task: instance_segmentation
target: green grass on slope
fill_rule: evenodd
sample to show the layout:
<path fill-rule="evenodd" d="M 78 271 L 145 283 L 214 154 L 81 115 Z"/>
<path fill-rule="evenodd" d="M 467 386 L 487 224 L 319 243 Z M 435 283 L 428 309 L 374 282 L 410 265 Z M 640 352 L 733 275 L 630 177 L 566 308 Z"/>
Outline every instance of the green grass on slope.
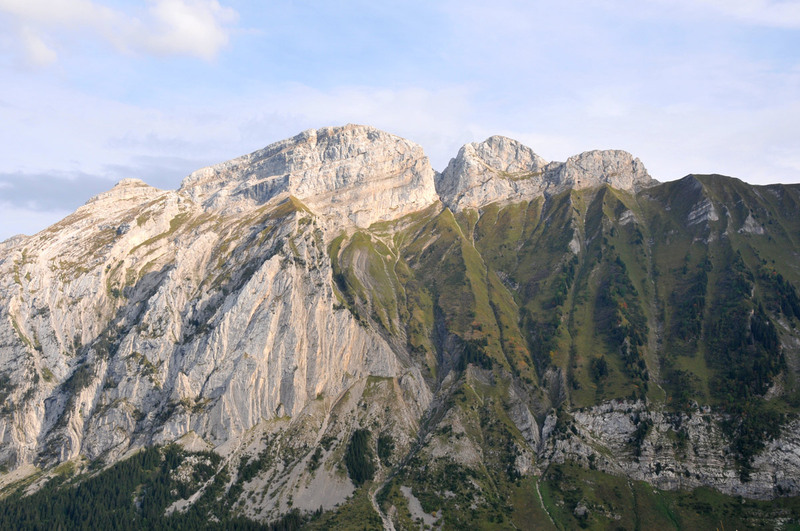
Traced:
<path fill-rule="evenodd" d="M 400 321 L 405 317 L 399 293 L 401 288 L 394 270 L 394 258 L 391 251 L 379 241 L 374 241 L 366 232 L 357 232 L 345 241 L 344 235 L 335 239 L 330 246 L 329 251 L 333 265 L 335 286 L 352 311 L 363 320 L 367 315 L 391 334 L 397 334 Z"/>
<path fill-rule="evenodd" d="M 643 216 L 633 197 L 604 187 L 596 190 L 564 193 L 549 199 L 500 207 L 495 205 L 485 208 L 474 228 L 475 244 L 488 268 L 501 279 L 517 313 L 520 338 L 528 348 L 530 359 L 540 377 L 550 366 L 566 372 L 573 404 L 577 406 L 591 405 L 597 401 L 646 394 L 649 375 L 646 359 L 649 339 L 648 321 L 653 318 L 650 305 L 645 303 L 653 292 L 643 230 L 635 220 Z M 593 362 L 605 358 L 612 368 L 600 382 L 589 377 Z M 510 346 L 505 350 L 515 352 L 512 362 L 517 363 L 523 352 Z"/>

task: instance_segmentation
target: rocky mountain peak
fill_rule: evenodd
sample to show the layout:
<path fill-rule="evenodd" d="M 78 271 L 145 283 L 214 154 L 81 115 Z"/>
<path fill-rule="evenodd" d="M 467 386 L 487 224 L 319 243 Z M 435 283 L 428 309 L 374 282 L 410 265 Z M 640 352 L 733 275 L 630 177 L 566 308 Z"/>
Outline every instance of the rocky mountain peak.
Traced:
<path fill-rule="evenodd" d="M 395 218 L 424 208 L 437 200 L 433 180 L 434 172 L 421 147 L 412 142 L 368 126 L 348 125 L 308 130 L 292 138 L 272 144 L 263 149 L 225 163 L 199 170 L 183 181 L 180 191 L 209 208 L 234 212 L 254 208 L 282 195 L 294 195 L 315 212 L 337 223 L 346 220 L 360 226 L 366 226 L 376 221 Z"/>
<path fill-rule="evenodd" d="M 608 184 L 618 189 L 637 191 L 658 182 L 652 179 L 639 159 L 624 151 L 615 150 L 599 151 L 590 151 L 571 157 L 565 163 L 555 162 L 549 163 L 530 148 L 517 141 L 501 136 L 492 136 L 484 142 L 465 144 L 437 180 L 436 187 L 443 203 L 455 211 L 465 208 L 479 208 L 493 202 L 508 203 L 532 198 L 541 195 L 552 195 L 571 188 L 580 189 Z"/>
<path fill-rule="evenodd" d="M 547 162 L 528 147 L 515 140 L 501 136 L 492 136 L 483 142 L 466 144 L 459 151 L 457 156 L 453 158 L 437 180 L 437 190 L 443 202 L 452 209 L 465 208 L 477 208 L 493 201 L 502 201 L 507 202 L 524 199 L 541 191 L 540 178 Z"/>
<path fill-rule="evenodd" d="M 561 185 L 567 186 L 578 189 L 607 184 L 619 189 L 634 191 L 650 186 L 657 183 L 648 173 L 641 161 L 625 151 L 617 150 L 593 150 L 568 158 L 566 162 L 558 168 L 556 174 Z"/>
<path fill-rule="evenodd" d="M 111 189 L 96 196 L 90 199 L 89 202 L 110 195 L 124 195 L 132 193 L 140 193 L 145 190 L 157 190 L 138 178 L 125 178 L 116 183 Z"/>
<path fill-rule="evenodd" d="M 110 208 L 115 211 L 123 203 L 131 203 L 147 201 L 164 193 L 163 191 L 149 185 L 140 179 L 132 178 L 127 178 L 118 182 L 114 187 L 91 198 L 87 202 L 81 209 Z"/>
<path fill-rule="evenodd" d="M 461 162 L 469 166 L 483 165 L 483 167 L 491 171 L 503 173 L 511 177 L 525 177 L 532 173 L 539 172 L 547 165 L 547 161 L 535 153 L 532 149 L 516 140 L 507 137 L 495 135 L 480 143 L 469 143 L 462 148 L 463 154 L 459 153 Z"/>
<path fill-rule="evenodd" d="M 115 187 L 123 187 L 121 188 L 140 186 L 148 186 L 143 180 L 136 178 L 126 178 L 119 181 L 115 186 Z"/>

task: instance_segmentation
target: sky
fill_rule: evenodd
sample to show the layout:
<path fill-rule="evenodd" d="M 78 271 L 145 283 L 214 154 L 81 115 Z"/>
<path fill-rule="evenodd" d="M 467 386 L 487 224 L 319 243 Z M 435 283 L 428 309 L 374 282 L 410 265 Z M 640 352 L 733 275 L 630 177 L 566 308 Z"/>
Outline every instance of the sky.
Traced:
<path fill-rule="evenodd" d="M 722 173 L 756 184 L 800 182 L 800 0 L 498 0 L 312 1 L 294 0 L 0 0 L 0 239 L 40 231 L 123 178 L 134 177 L 160 188 L 175 189 L 192 170 L 240 156 L 310 128 L 354 123 L 369 124 L 421 144 L 436 170 L 442 171 L 461 145 L 499 134 L 522 141 L 547 160 L 560 160 L 590 149 L 623 149 L 640 158 L 653 177 L 665 182 L 693 173 Z"/>

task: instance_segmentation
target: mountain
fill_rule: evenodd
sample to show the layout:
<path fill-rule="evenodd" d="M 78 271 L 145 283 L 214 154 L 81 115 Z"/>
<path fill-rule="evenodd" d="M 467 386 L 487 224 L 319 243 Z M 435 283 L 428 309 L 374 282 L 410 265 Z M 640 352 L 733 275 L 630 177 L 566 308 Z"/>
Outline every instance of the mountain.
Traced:
<path fill-rule="evenodd" d="M 442 174 L 438 176 L 436 188 L 443 204 L 455 212 L 465 209 L 479 209 L 492 203 L 506 204 L 526 200 L 540 196 L 549 197 L 570 189 L 580 190 L 607 184 L 621 190 L 636 191 L 656 184 L 639 160 L 624 151 L 590 151 L 571 157 L 564 163 L 556 162 L 548 163 L 529 148 L 512 139 L 494 135 L 482 143 L 470 143 L 461 148 L 456 158 L 452 159 Z"/>
<path fill-rule="evenodd" d="M 753 186 L 729 177 L 696 174 L 663 185 L 652 179 L 641 162 L 623 151 L 595 151 L 549 163 L 515 140 L 499 137 L 464 146 L 441 174 L 434 171 L 419 145 L 370 127 L 352 125 L 308 131 L 243 157 L 192 173 L 177 191 L 160 191 L 128 178 L 43 232 L 0 243 L 0 527 L 156 527 L 391 528 L 606 528 L 781 527 L 800 517 L 800 296 L 800 187 L 796 185 Z"/>

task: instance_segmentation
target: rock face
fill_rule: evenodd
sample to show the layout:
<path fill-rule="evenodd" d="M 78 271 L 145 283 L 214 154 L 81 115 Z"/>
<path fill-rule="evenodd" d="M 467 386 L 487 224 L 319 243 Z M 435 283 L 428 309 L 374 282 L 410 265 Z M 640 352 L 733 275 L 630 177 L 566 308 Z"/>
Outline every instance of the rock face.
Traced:
<path fill-rule="evenodd" d="M 494 136 L 481 143 L 465 144 L 436 181 L 436 187 L 443 203 L 452 209 L 476 208 L 495 201 L 511 201 L 534 197 L 541 194 L 546 187 L 543 178 L 547 162 L 529 148 L 514 140 L 500 136 Z"/>
<path fill-rule="evenodd" d="M 757 457 L 753 464 L 757 471 L 744 483 L 737 473 L 732 454 L 728 451 L 726 438 L 719 427 L 724 419 L 707 409 L 689 414 L 672 414 L 649 410 L 645 403 L 613 402 L 572 414 L 574 431 L 565 430 L 555 434 L 544 442 L 541 456 L 553 462 L 572 461 L 594 466 L 601 470 L 647 482 L 662 489 L 691 489 L 702 486 L 713 488 L 729 495 L 768 499 L 782 492 L 800 492 L 800 426 L 797 421 L 788 427 L 780 438 L 769 442 L 767 451 Z M 633 445 L 634 433 L 642 423 L 649 423 L 645 437 Z M 685 439 L 678 438 L 677 433 L 685 433 Z"/>
<path fill-rule="evenodd" d="M 195 172 L 183 182 L 180 191 L 208 208 L 230 212 L 253 209 L 282 194 L 290 194 L 300 199 L 316 213 L 332 220 L 348 219 L 357 226 L 365 227 L 376 221 L 391 219 L 426 208 L 437 199 L 433 181 L 434 172 L 421 147 L 407 140 L 366 126 L 350 125 L 342 127 L 308 130 L 290 139 L 278 142 L 249 155 Z"/>
<path fill-rule="evenodd" d="M 464 146 L 437 179 L 436 188 L 443 203 L 455 211 L 467 208 L 478 208 L 494 202 L 507 203 L 556 194 L 568 189 L 583 189 L 607 184 L 615 188 L 632 192 L 657 184 L 648 174 L 643 164 L 626 152 L 614 150 L 586 152 L 569 158 L 565 163 L 548 163 L 529 148 L 514 140 L 500 136 L 494 136 L 481 143 L 471 143 Z"/>
<path fill-rule="evenodd" d="M 510 512 L 496 501 L 514 498 L 520 476 L 539 475 L 544 482 L 552 464 L 569 462 L 669 489 L 709 486 L 729 494 L 758 498 L 800 494 L 800 423 L 782 412 L 794 412 L 800 371 L 800 276 L 782 257 L 800 255 L 791 235 L 799 233 L 800 186 L 753 187 L 722 176 L 695 176 L 657 187 L 638 159 L 619 151 L 589 152 L 550 164 L 518 142 L 500 136 L 464 146 L 442 174 L 436 177 L 420 147 L 363 125 L 308 131 L 249 155 L 191 174 L 178 191 L 162 191 L 128 178 L 38 235 L 16 237 L 0 244 L 0 488 L 35 465 L 49 471 L 66 460 L 116 462 L 141 447 L 178 442 L 191 451 L 213 449 L 219 456 L 195 455 L 178 472 L 189 483 L 196 463 L 219 463 L 185 499 L 170 499 L 170 511 L 182 511 L 201 498 L 210 473 L 226 480 L 226 508 L 262 522 L 294 510 L 332 509 L 362 488 L 386 527 L 420 518 L 432 525 L 479 511 L 500 523 Z M 365 487 L 346 467 L 357 432 L 360 457 L 372 455 L 374 482 Z M 717 404 L 734 399 L 750 410 L 772 415 L 780 429 L 739 420 Z M 578 499 L 565 513 L 589 524 L 606 513 Z M 435 515 L 408 509 L 441 500 Z M 721 397 L 714 385 L 733 382 Z"/>
<path fill-rule="evenodd" d="M 552 179 L 557 187 L 581 189 L 607 184 L 618 189 L 634 192 L 659 183 L 650 177 L 641 161 L 625 151 L 615 150 L 606 150 L 602 151 L 590 151 L 568 158 L 565 164 L 551 167 L 551 171 L 555 175 Z"/>
<path fill-rule="evenodd" d="M 258 194 L 259 185 L 223 177 L 255 175 L 275 158 L 252 156 L 256 169 L 247 169 L 241 159 L 222 168 L 237 168 L 221 178 L 219 168 L 192 175 L 180 191 L 159 191 L 133 178 L 94 198 L 68 218 L 33 237 L 13 239 L 0 259 L 0 294 L 0 375 L 5 405 L 0 420 L 0 462 L 12 469 L 31 462 L 44 465 L 78 457 L 115 459 L 134 446 L 171 442 L 193 432 L 215 447 L 238 437 L 265 420 L 297 415 L 321 396 L 332 402 L 355 383 L 367 377 L 400 378 L 415 391 L 413 409 L 423 408 L 428 398 L 414 367 L 400 367 L 391 344 L 359 323 L 334 297 L 331 264 L 326 247 L 326 218 L 316 219 L 305 206 L 283 192 Z M 265 150 L 293 160 L 290 187 L 332 217 L 347 211 L 355 222 L 393 215 L 379 210 L 367 211 L 368 199 L 340 205 L 329 191 L 342 185 L 346 197 L 372 176 L 364 168 L 374 157 L 352 144 L 335 147 L 330 137 L 356 135 L 374 142 L 388 137 L 399 145 L 379 153 L 381 157 L 378 199 L 409 198 L 396 210 L 401 213 L 430 198 L 433 177 L 418 147 L 368 128 L 314 131 Z M 316 182 L 296 168 L 313 164 L 324 169 Z M 298 163 L 297 142 L 315 143 Z M 213 176 L 216 181 L 202 180 L 200 175 Z"/>

